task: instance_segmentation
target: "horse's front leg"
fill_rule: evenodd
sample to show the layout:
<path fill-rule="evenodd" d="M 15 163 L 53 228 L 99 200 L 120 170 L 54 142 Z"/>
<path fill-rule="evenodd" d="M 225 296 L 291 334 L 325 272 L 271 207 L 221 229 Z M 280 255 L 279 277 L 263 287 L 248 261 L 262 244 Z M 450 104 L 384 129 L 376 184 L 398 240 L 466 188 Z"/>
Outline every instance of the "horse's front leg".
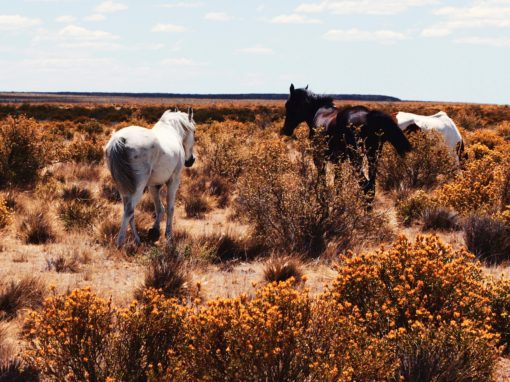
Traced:
<path fill-rule="evenodd" d="M 149 231 L 148 235 L 150 240 L 154 242 L 158 240 L 160 235 L 160 225 L 161 217 L 164 211 L 164 208 L 161 202 L 160 195 L 161 186 L 159 185 L 157 186 L 149 186 L 149 191 L 151 195 L 154 204 L 155 210 L 155 221 L 152 228 Z"/>
<path fill-rule="evenodd" d="M 180 173 L 171 177 L 167 184 L 167 215 L 165 235 L 167 239 L 170 239 L 172 232 L 172 224 L 173 220 L 174 208 L 175 199 L 178 188 L 180 181 Z"/>

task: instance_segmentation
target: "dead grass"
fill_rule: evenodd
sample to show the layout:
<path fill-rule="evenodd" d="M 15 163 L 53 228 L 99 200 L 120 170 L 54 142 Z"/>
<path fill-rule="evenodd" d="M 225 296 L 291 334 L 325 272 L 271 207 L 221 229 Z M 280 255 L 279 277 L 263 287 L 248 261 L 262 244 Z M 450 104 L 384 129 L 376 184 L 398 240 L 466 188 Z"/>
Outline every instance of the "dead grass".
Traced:
<path fill-rule="evenodd" d="M 38 278 L 27 276 L 16 282 L 13 281 L 3 287 L 0 291 L 0 320 L 10 320 L 16 317 L 19 311 L 23 309 L 30 308 L 34 309 L 40 307 L 42 304 L 46 288 Z"/>
<path fill-rule="evenodd" d="M 275 254 L 268 260 L 267 260 L 264 266 L 264 280 L 268 282 L 282 282 L 292 278 L 298 283 L 301 282 L 302 274 L 302 261 L 297 257 L 281 255 L 279 256 Z"/>
<path fill-rule="evenodd" d="M 21 222 L 18 229 L 18 233 L 21 239 L 27 244 L 45 244 L 56 240 L 56 232 L 53 224 L 45 208 L 41 207 L 28 212 Z"/>

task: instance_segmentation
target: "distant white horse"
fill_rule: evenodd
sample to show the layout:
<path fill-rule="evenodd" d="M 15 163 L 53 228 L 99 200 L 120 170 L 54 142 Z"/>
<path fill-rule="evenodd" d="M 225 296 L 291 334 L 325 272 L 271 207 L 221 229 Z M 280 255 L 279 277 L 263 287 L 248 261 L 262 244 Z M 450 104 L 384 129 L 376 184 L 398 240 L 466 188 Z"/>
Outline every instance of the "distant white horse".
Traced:
<path fill-rule="evenodd" d="M 141 197 L 146 186 L 147 186 L 154 202 L 156 216 L 154 224 L 149 233 L 149 237 L 155 240 L 159 237 L 161 216 L 164 211 L 160 198 L 160 191 L 163 184 L 167 184 L 167 216 L 165 233 L 167 238 L 171 237 L 175 197 L 180 181 L 182 166 L 191 167 L 195 160 L 193 152 L 195 128 L 192 109 L 188 109 L 189 113 L 166 111 L 152 129 L 135 126 L 126 127 L 114 133 L 105 148 L 106 162 L 123 200 L 124 210 L 121 226 L 117 240 L 117 245 L 121 247 L 125 240 L 127 227 L 129 223 L 136 243 L 140 245 L 140 238 L 136 230 L 134 219 L 134 210 Z"/>
<path fill-rule="evenodd" d="M 404 112 L 399 112 L 394 115 L 399 126 L 403 130 L 412 130 L 418 128 L 425 131 L 436 131 L 442 135 L 446 144 L 457 159 L 461 159 L 464 148 L 463 138 L 454 122 L 444 111 L 442 111 L 430 116 L 425 116 Z"/>

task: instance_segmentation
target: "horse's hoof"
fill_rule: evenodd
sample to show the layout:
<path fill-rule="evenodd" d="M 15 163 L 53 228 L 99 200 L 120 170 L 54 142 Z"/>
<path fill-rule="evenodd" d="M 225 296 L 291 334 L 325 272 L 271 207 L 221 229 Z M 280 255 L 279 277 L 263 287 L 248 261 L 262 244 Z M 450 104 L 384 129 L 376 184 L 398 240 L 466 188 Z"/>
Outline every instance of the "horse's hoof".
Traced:
<path fill-rule="evenodd" d="M 148 240 L 151 242 L 155 242 L 159 239 L 160 235 L 160 231 L 159 229 L 151 228 L 148 232 Z"/>

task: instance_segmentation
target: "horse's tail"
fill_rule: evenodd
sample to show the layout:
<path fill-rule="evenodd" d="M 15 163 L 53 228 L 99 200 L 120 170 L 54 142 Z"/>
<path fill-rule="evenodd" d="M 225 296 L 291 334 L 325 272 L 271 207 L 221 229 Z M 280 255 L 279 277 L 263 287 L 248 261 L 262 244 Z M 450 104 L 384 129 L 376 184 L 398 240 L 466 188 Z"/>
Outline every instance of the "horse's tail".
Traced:
<path fill-rule="evenodd" d="M 129 150 L 126 144 L 126 139 L 123 137 L 114 136 L 106 146 L 105 151 L 108 167 L 120 193 L 124 195 L 130 194 L 134 194 L 136 190 L 136 181 L 134 172 L 129 159 Z"/>
<path fill-rule="evenodd" d="M 403 156 L 413 148 L 406 136 L 392 117 L 389 115 L 380 111 L 371 111 L 367 116 L 369 125 L 373 126 L 378 130 L 382 130 L 383 138 L 391 143 L 396 150 L 399 155 Z"/>

